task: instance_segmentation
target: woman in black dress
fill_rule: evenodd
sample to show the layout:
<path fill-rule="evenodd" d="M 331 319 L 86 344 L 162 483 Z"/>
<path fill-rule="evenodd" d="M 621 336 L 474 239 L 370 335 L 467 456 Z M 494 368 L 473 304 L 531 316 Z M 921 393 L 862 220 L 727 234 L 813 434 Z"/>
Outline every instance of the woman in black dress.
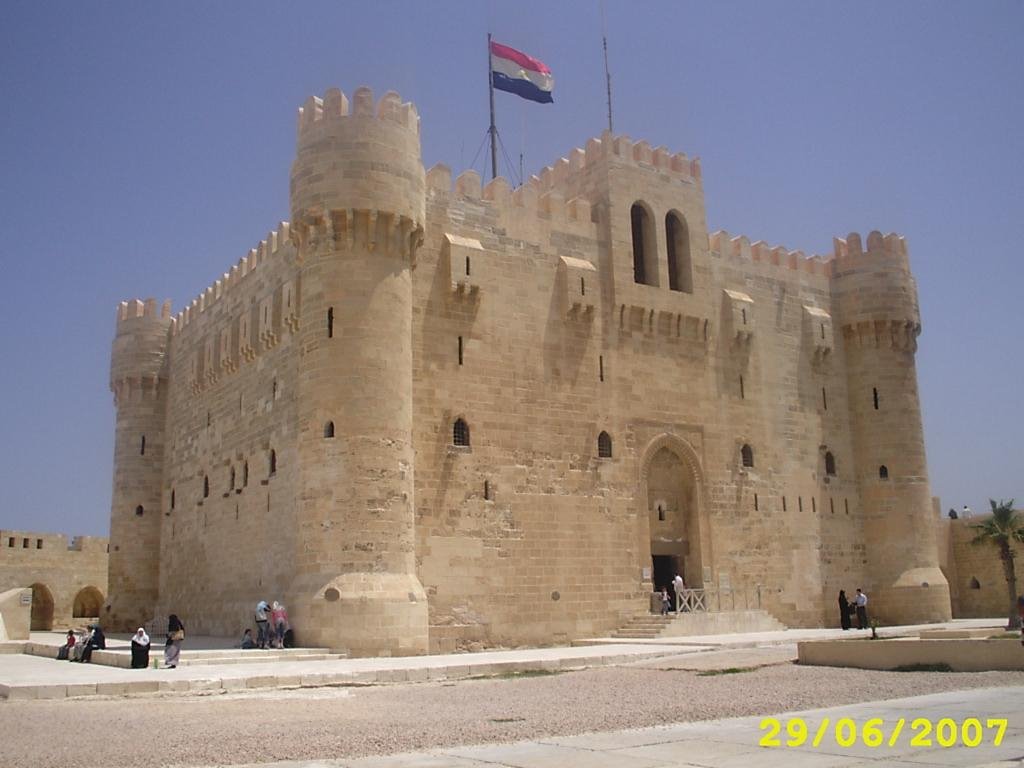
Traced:
<path fill-rule="evenodd" d="M 149 664 L 150 639 L 144 628 L 140 627 L 132 638 L 131 645 L 131 666 L 133 669 L 142 668 L 147 668 Z"/>
<path fill-rule="evenodd" d="M 841 622 L 841 626 L 843 630 L 849 630 L 851 627 L 849 604 L 844 590 L 840 590 L 838 600 Z"/>

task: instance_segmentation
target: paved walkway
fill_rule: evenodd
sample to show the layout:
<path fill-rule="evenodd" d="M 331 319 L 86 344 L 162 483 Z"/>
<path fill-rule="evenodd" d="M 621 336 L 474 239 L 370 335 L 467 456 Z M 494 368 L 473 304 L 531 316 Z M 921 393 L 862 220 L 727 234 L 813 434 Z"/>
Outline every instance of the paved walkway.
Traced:
<path fill-rule="evenodd" d="M 753 765 L 763 768 L 783 767 L 848 768 L 890 766 L 922 768 L 929 766 L 1024 766 L 1024 686 L 970 690 L 791 713 L 779 717 L 785 722 L 800 716 L 810 729 L 809 742 L 826 717 L 831 725 L 818 747 L 760 747 L 762 717 L 750 717 L 494 745 L 461 747 L 362 759 L 265 763 L 236 768 L 486 768 L 548 768 L 576 766 L 590 768 L 742 768 Z M 947 717 L 958 725 L 970 718 L 979 718 L 983 727 L 988 718 L 1007 718 L 1008 724 L 1000 746 L 994 746 L 995 729 L 983 728 L 981 744 L 970 749 L 959 741 L 953 747 L 940 747 L 933 729 L 931 746 L 910 746 L 913 718 L 925 718 L 934 724 Z M 907 721 L 894 746 L 867 747 L 859 736 L 861 727 L 871 718 L 880 718 L 887 743 L 899 718 Z M 837 746 L 834 726 L 841 718 L 850 718 L 857 728 L 857 743 L 848 747 Z M 784 726 L 779 738 L 784 746 L 787 736 Z"/>
<path fill-rule="evenodd" d="M 0 653 L 0 698 L 23 699 L 262 688 L 289 688 L 451 679 L 543 669 L 551 670 L 635 663 L 671 657 L 673 668 L 706 669 L 715 666 L 695 657 L 692 665 L 678 658 L 723 649 L 742 649 L 771 646 L 792 646 L 800 640 L 847 637 L 857 634 L 836 629 L 795 629 L 782 631 L 630 641 L 597 639 L 591 645 L 394 658 L 324 659 L 253 661 L 262 651 L 237 651 L 222 663 L 182 666 L 176 669 L 130 669 L 91 664 L 77 664 L 15 653 Z M 915 635 L 920 629 L 991 627 L 999 620 L 983 619 L 885 628 L 882 636 Z M 187 639 L 181 656 L 202 655 L 203 651 L 229 648 L 229 640 L 194 636 Z M 33 633 L 32 641 L 60 644 L 61 633 Z M 111 647 L 126 646 L 126 638 L 112 638 Z M 157 646 L 150 658 L 162 655 Z"/>

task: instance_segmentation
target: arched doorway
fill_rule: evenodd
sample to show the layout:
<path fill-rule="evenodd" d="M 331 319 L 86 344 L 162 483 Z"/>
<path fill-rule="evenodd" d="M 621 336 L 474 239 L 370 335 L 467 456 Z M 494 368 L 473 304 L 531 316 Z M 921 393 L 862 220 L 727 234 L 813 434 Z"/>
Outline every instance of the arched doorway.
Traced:
<path fill-rule="evenodd" d="M 73 604 L 73 618 L 94 618 L 100 616 L 100 610 L 104 599 L 102 594 L 95 586 L 87 586 L 82 589 L 76 594 Z"/>
<path fill-rule="evenodd" d="M 663 435 L 648 447 L 643 468 L 642 498 L 646 501 L 648 514 L 652 583 L 653 588 L 668 586 L 677 572 L 682 575 L 689 588 L 703 587 L 706 545 L 701 540 L 708 533 L 701 524 L 702 498 L 699 466 L 695 452 L 684 440 Z"/>
<path fill-rule="evenodd" d="M 39 583 L 31 584 L 32 591 L 32 601 L 30 621 L 30 631 L 51 631 L 53 627 L 54 603 L 52 593 L 46 585 Z"/>

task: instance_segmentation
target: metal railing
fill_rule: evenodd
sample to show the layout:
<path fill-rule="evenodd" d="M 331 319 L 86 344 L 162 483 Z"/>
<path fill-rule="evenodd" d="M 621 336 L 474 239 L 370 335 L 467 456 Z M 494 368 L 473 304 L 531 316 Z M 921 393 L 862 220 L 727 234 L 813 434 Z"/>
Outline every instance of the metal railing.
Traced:
<path fill-rule="evenodd" d="M 757 585 L 750 588 L 731 589 L 727 588 L 683 589 L 676 594 L 676 612 L 716 612 L 759 609 L 762 607 L 761 596 L 762 585 Z"/>

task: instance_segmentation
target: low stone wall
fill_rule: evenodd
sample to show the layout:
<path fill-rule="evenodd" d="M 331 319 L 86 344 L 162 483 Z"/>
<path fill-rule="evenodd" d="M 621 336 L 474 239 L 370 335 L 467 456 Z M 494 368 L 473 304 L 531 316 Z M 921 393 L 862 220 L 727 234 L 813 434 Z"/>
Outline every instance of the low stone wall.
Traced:
<path fill-rule="evenodd" d="M 1024 670 L 1024 648 L 1018 639 L 887 639 L 871 640 L 867 638 L 858 640 L 831 640 L 798 642 L 798 663 L 806 665 L 831 666 L 879 670 L 892 670 L 898 667 L 919 664 L 933 665 L 945 664 L 955 671 L 962 672 L 1001 670 Z"/>

